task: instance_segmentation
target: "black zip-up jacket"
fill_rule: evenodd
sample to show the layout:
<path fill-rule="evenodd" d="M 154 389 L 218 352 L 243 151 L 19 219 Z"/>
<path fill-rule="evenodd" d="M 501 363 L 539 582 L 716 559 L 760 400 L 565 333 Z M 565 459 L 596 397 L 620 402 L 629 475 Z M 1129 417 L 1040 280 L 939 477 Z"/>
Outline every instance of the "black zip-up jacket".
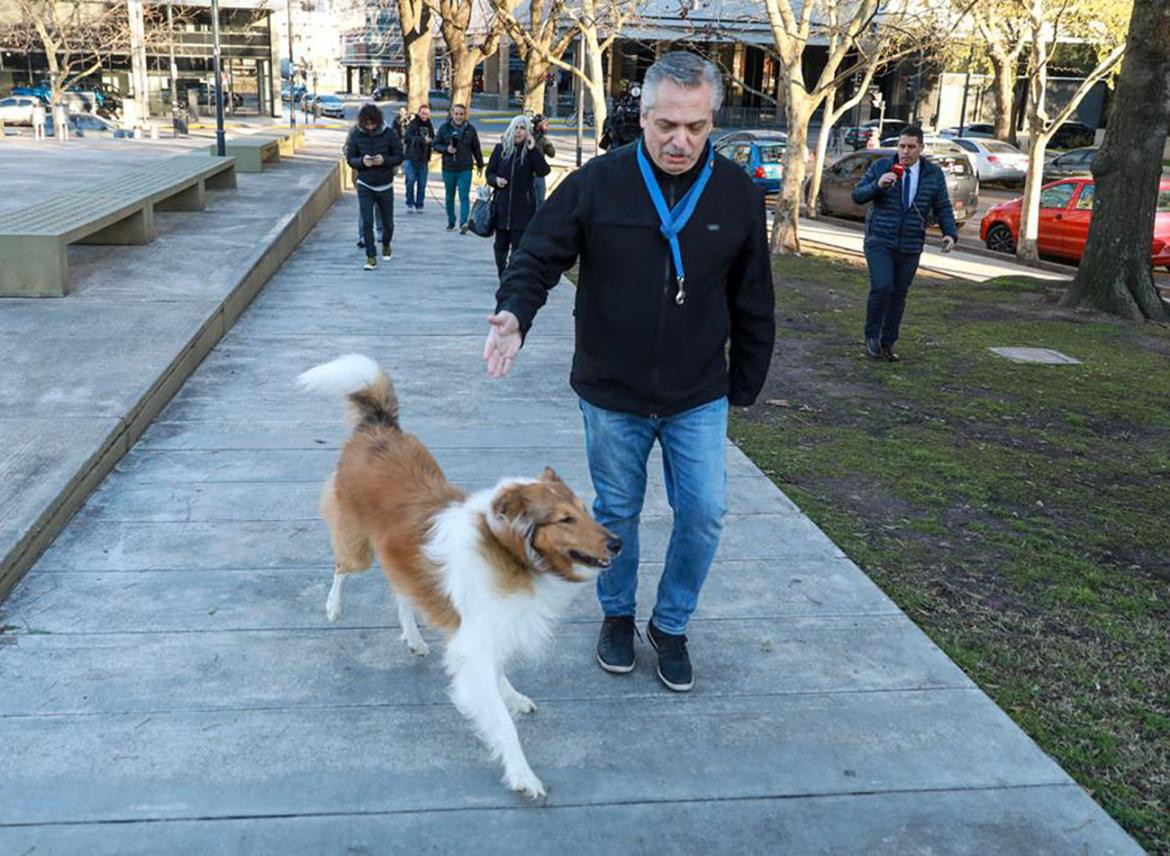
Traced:
<path fill-rule="evenodd" d="M 503 275 L 497 295 L 497 310 L 515 313 L 524 334 L 564 271 L 580 260 L 574 312 L 577 337 L 570 384 L 584 400 L 601 408 L 650 416 L 670 416 L 726 396 L 734 406 L 753 404 L 766 379 L 774 344 L 774 298 L 763 196 L 746 174 L 726 158 L 716 155 L 713 175 L 679 239 L 686 273 L 684 304 L 676 305 L 677 286 L 670 249 L 637 165 L 635 146 L 628 146 L 595 159 L 565 179 L 535 215 Z M 693 183 L 704 161 L 686 175 L 674 178 L 655 170 L 668 205 L 674 205 Z"/>
<path fill-rule="evenodd" d="M 456 127 L 451 121 L 443 122 L 434 138 L 433 148 L 442 154 L 442 170 L 448 172 L 462 172 L 470 169 L 473 163 L 481 171 L 484 165 L 481 146 L 476 129 L 468 121 Z M 454 140 L 457 151 L 453 154 L 446 151 L 453 141 Z"/>
<path fill-rule="evenodd" d="M 398 135 L 388 126 L 383 124 L 379 130 L 369 133 L 355 125 L 350 131 L 345 144 L 345 153 L 348 164 L 355 170 L 357 179 L 369 186 L 379 187 L 391 183 L 395 175 L 396 167 L 403 161 L 403 149 Z M 363 156 L 381 154 L 385 160 L 381 165 L 366 167 L 362 161 Z"/>
<path fill-rule="evenodd" d="M 538 145 L 529 150 L 526 143 L 509 157 L 504 157 L 502 143 L 497 143 L 487 165 L 486 182 L 495 189 L 496 227 L 512 231 L 525 230 L 535 212 L 534 176 L 548 176 L 550 169 Z M 498 178 L 504 178 L 508 184 L 500 188 Z"/>
<path fill-rule="evenodd" d="M 435 137 L 435 130 L 432 123 L 429 119 L 424 122 L 416 115 L 407 125 L 404 132 L 404 158 L 417 164 L 429 161 L 432 146 L 427 138 L 433 141 Z"/>

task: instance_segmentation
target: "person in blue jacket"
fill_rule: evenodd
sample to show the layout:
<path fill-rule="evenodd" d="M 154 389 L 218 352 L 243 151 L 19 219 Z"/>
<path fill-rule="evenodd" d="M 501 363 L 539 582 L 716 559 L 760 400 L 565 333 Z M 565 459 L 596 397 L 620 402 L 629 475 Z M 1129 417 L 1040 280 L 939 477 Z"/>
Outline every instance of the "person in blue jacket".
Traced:
<path fill-rule="evenodd" d="M 909 126 L 900 133 L 897 156 L 875 160 L 851 193 L 856 204 L 873 203 L 867 213 L 864 246 L 871 284 L 864 333 L 866 355 L 872 359 L 900 360 L 893 348 L 898 338 L 907 295 L 918 266 L 925 242 L 926 227 L 933 217 L 943 233 L 942 252 L 950 252 L 957 241 L 958 235 L 944 173 L 940 167 L 922 158 L 923 133 L 920 127 Z"/>

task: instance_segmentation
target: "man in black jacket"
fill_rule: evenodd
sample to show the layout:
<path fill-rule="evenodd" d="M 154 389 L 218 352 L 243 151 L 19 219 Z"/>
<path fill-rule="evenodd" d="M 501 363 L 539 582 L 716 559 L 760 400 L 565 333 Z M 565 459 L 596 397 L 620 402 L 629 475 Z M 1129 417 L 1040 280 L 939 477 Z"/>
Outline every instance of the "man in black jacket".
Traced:
<path fill-rule="evenodd" d="M 406 126 L 404 133 L 404 167 L 406 191 L 406 205 L 408 213 L 413 210 L 421 213 L 423 209 L 432 147 L 435 135 L 435 130 L 430 118 L 430 108 L 428 104 L 422 104 L 417 113 Z"/>
<path fill-rule="evenodd" d="M 461 234 L 467 233 L 470 208 L 470 188 L 472 176 L 472 163 L 481 173 L 484 167 L 482 150 L 476 129 L 467 120 L 467 108 L 463 105 L 454 105 L 451 109 L 449 121 L 443 123 L 436 135 L 433 146 L 442 156 L 442 171 L 446 194 L 446 207 L 448 218 L 447 231 L 453 231 L 457 223 L 455 213 L 455 195 L 458 190 L 460 204 L 460 214 L 458 222 Z"/>
<path fill-rule="evenodd" d="M 356 182 L 367 261 L 364 270 L 373 270 L 377 264 L 373 231 L 375 204 L 380 211 L 383 225 L 383 260 L 389 261 L 392 257 L 393 217 L 393 180 L 396 166 L 403 161 L 402 145 L 397 134 L 385 124 L 382 112 L 375 104 L 365 104 L 360 108 L 355 126 L 349 133 L 345 147 L 347 162 L 357 172 Z"/>
<path fill-rule="evenodd" d="M 506 375 L 537 312 L 564 271 L 580 262 L 575 302 L 576 344 L 570 382 L 580 399 L 598 520 L 624 541 L 623 552 L 598 579 L 597 591 L 605 615 L 596 652 L 602 668 L 620 674 L 633 670 L 639 521 L 645 491 L 647 458 L 655 440 L 662 446 L 667 491 L 674 513 L 674 525 L 647 637 L 658 652 L 658 677 L 671 690 L 686 691 L 694 684 L 684 632 L 718 545 L 725 508 L 725 448 L 728 405 L 750 406 L 765 382 L 774 343 L 774 300 L 763 197 L 743 171 L 713 151 L 708 139 L 723 91 L 716 68 L 692 53 L 671 52 L 648 70 L 642 90 L 642 141 L 593 160 L 566 179 L 537 212 L 501 280 L 483 356 L 493 377 Z"/>

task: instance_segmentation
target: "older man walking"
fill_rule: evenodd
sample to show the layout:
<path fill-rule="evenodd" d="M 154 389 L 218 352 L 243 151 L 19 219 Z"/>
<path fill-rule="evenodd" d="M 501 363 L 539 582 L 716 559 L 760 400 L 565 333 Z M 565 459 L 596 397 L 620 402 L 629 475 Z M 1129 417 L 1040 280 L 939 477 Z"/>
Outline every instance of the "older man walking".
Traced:
<path fill-rule="evenodd" d="M 766 379 L 774 341 L 774 300 L 763 197 L 743 170 L 713 152 L 709 137 L 722 96 L 721 78 L 712 64 L 689 52 L 672 52 L 648 69 L 642 89 L 641 142 L 596 158 L 563 181 L 536 214 L 501 279 L 484 354 L 493 377 L 506 375 L 536 314 L 563 273 L 579 261 L 580 276 L 575 298 L 576 342 L 570 383 L 579 396 L 598 521 L 622 538 L 624 550 L 598 580 L 597 591 L 604 616 L 597 648 L 598 663 L 608 672 L 622 674 L 633 670 L 639 519 L 645 494 L 648 456 L 655 442 L 662 447 L 666 487 L 675 519 L 647 635 L 658 656 L 658 677 L 672 691 L 689 691 L 694 680 L 685 634 L 720 538 L 725 507 L 725 448 L 728 407 L 752 404 Z"/>

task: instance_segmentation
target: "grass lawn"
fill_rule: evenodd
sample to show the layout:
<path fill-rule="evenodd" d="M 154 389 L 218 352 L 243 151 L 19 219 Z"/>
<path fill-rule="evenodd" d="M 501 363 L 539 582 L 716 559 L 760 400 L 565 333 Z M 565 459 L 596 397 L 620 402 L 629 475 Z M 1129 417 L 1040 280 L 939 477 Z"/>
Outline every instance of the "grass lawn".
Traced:
<path fill-rule="evenodd" d="M 1149 850 L 1170 853 L 1170 416 L 1170 328 L 1126 323 L 1056 308 L 1056 294 L 1026 280 L 980 284 L 919 277 L 909 298 L 898 365 L 864 359 L 861 338 L 867 282 L 862 263 L 807 255 L 776 259 L 778 345 L 767 387 L 755 407 L 734 413 L 730 433 L 739 446 L 1007 712 Z M 1016 365 L 987 351 L 1000 345 L 1051 347 L 1084 361 L 1080 366 Z"/>

